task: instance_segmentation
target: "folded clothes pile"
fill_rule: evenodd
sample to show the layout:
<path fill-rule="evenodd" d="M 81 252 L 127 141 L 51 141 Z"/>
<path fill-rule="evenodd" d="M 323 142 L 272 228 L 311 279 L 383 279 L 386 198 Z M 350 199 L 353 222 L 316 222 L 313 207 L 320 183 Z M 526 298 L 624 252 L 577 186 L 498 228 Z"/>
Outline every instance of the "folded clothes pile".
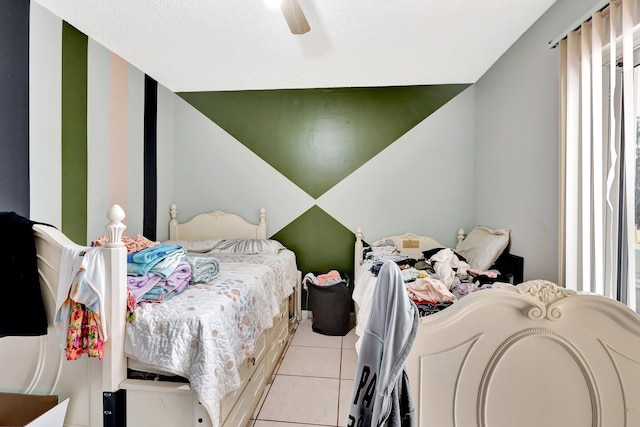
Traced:
<path fill-rule="evenodd" d="M 189 283 L 191 275 L 191 269 L 189 264 L 185 261 L 181 261 L 170 275 L 165 278 L 158 274 L 154 273 L 148 273 L 142 276 L 128 276 L 127 280 L 129 289 L 136 302 L 161 302 L 167 300 L 183 291 Z"/>
<path fill-rule="evenodd" d="M 159 244 L 128 254 L 127 261 L 128 287 L 135 302 L 163 302 L 182 292 L 190 282 L 192 275 L 191 265 L 186 260 L 186 252 L 181 246 L 173 245 Z"/>
<path fill-rule="evenodd" d="M 150 272 L 156 273 L 162 277 L 167 278 L 175 269 L 180 261 L 184 260 L 186 252 L 181 246 L 160 244 L 142 250 L 128 255 L 127 260 L 127 273 L 130 275 L 144 275 Z"/>

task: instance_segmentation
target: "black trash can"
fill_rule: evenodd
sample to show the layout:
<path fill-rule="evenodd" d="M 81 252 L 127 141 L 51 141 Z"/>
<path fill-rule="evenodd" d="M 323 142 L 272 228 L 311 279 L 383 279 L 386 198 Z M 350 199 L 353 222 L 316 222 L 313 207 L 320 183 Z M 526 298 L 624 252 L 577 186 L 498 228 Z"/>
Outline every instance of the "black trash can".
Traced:
<path fill-rule="evenodd" d="M 307 289 L 309 308 L 312 312 L 312 330 L 323 335 L 344 336 L 350 331 L 351 291 L 349 287 L 349 279 L 346 274 L 340 273 L 341 280 L 330 285 L 317 285 L 310 279 L 308 274 L 303 281 L 303 285 Z"/>

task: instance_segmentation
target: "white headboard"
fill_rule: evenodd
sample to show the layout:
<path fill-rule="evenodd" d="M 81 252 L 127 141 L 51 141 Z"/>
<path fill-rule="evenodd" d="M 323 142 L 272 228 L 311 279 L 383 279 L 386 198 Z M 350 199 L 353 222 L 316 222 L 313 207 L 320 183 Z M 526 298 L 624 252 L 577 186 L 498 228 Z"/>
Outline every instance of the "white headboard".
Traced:
<path fill-rule="evenodd" d="M 177 220 L 177 206 L 173 203 L 170 210 L 169 237 L 172 240 L 180 239 L 185 240 L 201 240 L 213 238 L 233 239 L 266 239 L 266 213 L 264 208 L 260 209 L 259 223 L 255 224 L 250 223 L 238 215 L 223 212 L 218 210 L 208 213 L 199 214 L 189 221 L 185 223 L 179 223 Z"/>

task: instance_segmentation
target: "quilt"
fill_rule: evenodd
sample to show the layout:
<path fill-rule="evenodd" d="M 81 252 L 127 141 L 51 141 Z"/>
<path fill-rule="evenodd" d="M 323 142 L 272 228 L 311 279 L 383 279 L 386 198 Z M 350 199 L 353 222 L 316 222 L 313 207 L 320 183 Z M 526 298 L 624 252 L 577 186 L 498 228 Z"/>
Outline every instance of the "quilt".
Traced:
<path fill-rule="evenodd" d="M 220 402 L 225 395 L 236 390 L 241 384 L 238 367 L 254 351 L 256 342 L 263 331 L 273 326 L 273 317 L 278 314 L 281 301 L 292 293 L 297 280 L 296 254 L 288 250 L 282 250 L 277 254 L 211 254 L 219 261 L 220 273 L 209 283 L 191 285 L 183 292 L 170 300 L 160 304 L 146 303 L 137 307 L 135 320 L 127 326 L 125 348 L 126 355 L 166 372 L 182 376 L 189 379 L 192 390 L 208 412 L 216 427 L 219 420 Z"/>

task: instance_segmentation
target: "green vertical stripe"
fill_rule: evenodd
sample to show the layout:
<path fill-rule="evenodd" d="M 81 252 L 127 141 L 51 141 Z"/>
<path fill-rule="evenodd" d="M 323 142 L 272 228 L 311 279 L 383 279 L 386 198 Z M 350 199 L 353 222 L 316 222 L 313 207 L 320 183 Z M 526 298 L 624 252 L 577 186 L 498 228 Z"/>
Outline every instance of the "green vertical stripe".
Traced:
<path fill-rule="evenodd" d="M 77 243 L 82 244 L 87 244 L 87 57 L 88 37 L 64 21 L 62 32 L 62 231 L 71 239 Z"/>

